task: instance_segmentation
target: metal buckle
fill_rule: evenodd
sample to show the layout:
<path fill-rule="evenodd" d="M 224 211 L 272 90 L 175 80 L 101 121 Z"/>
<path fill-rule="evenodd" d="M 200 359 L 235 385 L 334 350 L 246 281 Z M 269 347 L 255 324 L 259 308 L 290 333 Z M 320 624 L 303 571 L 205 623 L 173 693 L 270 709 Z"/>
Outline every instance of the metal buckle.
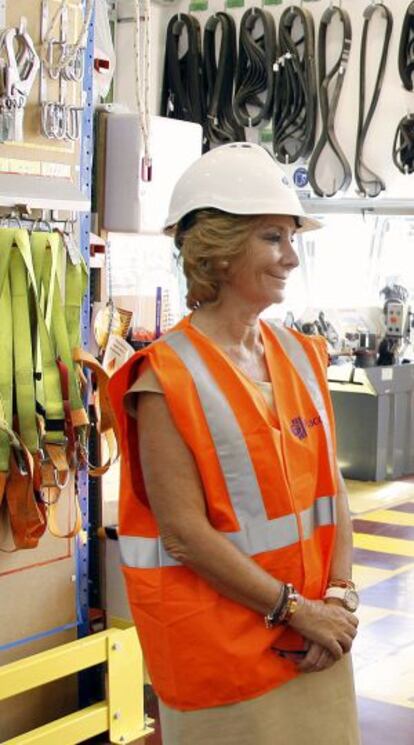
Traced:
<path fill-rule="evenodd" d="M 42 482 L 41 488 L 44 489 L 58 488 L 60 491 L 67 487 L 70 479 L 70 470 L 68 469 L 66 478 L 63 483 L 59 479 L 59 472 L 57 468 L 53 466 L 53 482 L 45 482 L 47 483 Z"/>

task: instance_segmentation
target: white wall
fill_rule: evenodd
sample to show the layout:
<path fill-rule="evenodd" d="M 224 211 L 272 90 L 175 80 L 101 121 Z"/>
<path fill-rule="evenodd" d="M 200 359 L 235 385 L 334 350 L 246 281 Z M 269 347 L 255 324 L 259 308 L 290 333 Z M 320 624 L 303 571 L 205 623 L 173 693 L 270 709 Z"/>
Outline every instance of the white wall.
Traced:
<path fill-rule="evenodd" d="M 398 49 L 403 18 L 408 4 L 406 0 L 393 0 L 387 3 L 394 16 L 394 26 L 383 89 L 378 107 L 370 129 L 364 152 L 366 162 L 385 180 L 387 186 L 386 197 L 412 197 L 414 176 L 404 176 L 394 166 L 391 155 L 394 136 L 399 121 L 410 110 L 414 112 L 414 94 L 403 90 L 398 73 Z M 357 120 L 358 100 L 359 56 L 364 11 L 370 0 L 343 0 L 342 4 L 351 16 L 353 32 L 353 42 L 350 59 L 336 121 L 336 132 L 353 170 Z M 153 73 L 152 110 L 158 112 L 160 98 L 166 27 L 171 16 L 180 11 L 186 12 L 190 3 L 181 1 L 166 8 L 153 4 Z M 133 23 L 118 24 L 118 66 L 116 82 L 116 99 L 135 108 L 133 61 Z M 375 20 L 369 38 L 369 53 L 368 68 L 371 80 L 376 73 L 383 21 Z M 318 29 L 320 17 L 329 4 L 329 0 L 321 0 L 317 2 L 306 2 L 305 7 L 312 12 Z M 209 0 L 209 11 L 195 13 L 202 25 L 212 13 L 223 9 L 225 0 Z M 262 3 L 252 0 L 245 0 L 245 7 L 230 10 L 238 24 L 246 8 Z M 133 15 L 132 0 L 119 0 L 120 16 Z M 285 2 L 281 5 L 266 7 L 273 15 L 277 21 L 283 11 L 290 3 Z M 347 197 L 356 197 L 353 183 L 347 193 Z"/>

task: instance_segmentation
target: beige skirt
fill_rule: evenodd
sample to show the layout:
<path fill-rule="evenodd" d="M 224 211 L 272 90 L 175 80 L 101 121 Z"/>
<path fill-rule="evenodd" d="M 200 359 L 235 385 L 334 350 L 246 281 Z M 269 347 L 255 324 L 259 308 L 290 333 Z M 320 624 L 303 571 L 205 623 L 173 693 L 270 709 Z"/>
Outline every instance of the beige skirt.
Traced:
<path fill-rule="evenodd" d="M 163 745 L 360 745 L 351 657 L 347 655 L 331 668 L 323 672 L 303 674 L 285 685 L 254 699 L 235 704 L 188 712 L 173 709 L 160 702 L 160 714 Z"/>

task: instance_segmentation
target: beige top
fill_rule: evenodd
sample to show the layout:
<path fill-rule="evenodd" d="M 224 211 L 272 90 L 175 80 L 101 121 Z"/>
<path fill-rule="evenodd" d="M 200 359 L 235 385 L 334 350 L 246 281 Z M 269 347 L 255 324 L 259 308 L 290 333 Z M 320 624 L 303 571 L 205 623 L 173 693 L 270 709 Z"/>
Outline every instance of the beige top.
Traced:
<path fill-rule="evenodd" d="M 124 406 L 129 415 L 136 418 L 137 398 L 138 394 L 142 392 L 163 393 L 161 386 L 153 370 L 148 366 L 127 392 L 124 397 Z M 262 381 L 254 381 L 255 385 L 259 388 L 269 407 L 275 412 L 275 403 L 272 385 L 270 382 Z"/>

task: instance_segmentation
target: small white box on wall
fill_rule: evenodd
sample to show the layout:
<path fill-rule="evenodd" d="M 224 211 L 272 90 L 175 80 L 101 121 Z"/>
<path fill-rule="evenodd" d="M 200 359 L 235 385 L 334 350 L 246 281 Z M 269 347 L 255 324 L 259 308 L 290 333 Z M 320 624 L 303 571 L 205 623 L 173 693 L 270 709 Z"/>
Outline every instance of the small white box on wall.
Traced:
<path fill-rule="evenodd" d="M 151 117 L 151 139 L 152 177 L 150 181 L 143 181 L 141 170 L 143 154 L 143 145 L 139 129 L 137 114 L 113 114 L 108 117 L 106 140 L 106 169 L 104 222 L 103 226 L 107 231 L 141 233 L 161 233 L 167 217 L 170 198 L 174 185 L 185 170 L 202 154 L 202 128 L 197 124 L 156 116 Z"/>

